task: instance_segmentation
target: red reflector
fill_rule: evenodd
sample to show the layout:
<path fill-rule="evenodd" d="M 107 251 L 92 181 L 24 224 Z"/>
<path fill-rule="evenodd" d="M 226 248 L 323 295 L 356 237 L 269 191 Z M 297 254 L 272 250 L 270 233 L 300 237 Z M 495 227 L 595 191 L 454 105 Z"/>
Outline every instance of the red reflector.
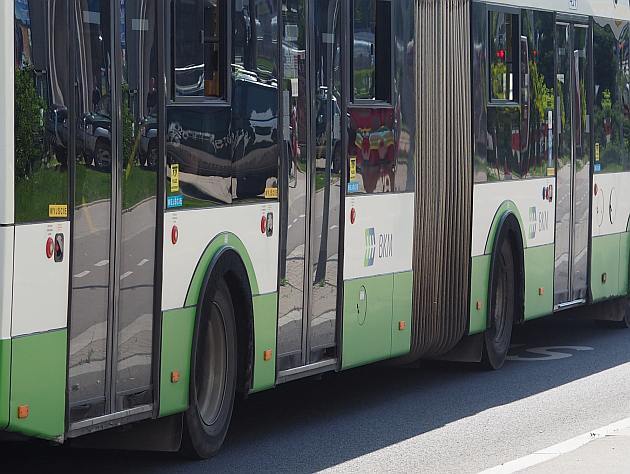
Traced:
<path fill-rule="evenodd" d="M 50 237 L 49 237 L 46 243 L 46 252 L 47 258 L 51 259 L 54 253 L 54 243 L 52 238 Z"/>
<path fill-rule="evenodd" d="M 261 219 L 260 227 L 261 233 L 266 234 L 267 228 L 267 221 L 266 216 L 263 215 Z"/>
<path fill-rule="evenodd" d="M 598 187 L 597 183 L 595 183 L 594 188 L 594 195 L 597 196 L 598 192 Z"/>
<path fill-rule="evenodd" d="M 171 237 L 172 244 L 174 245 L 177 243 L 178 239 L 178 230 L 177 226 L 173 226 L 172 228 Z"/>
<path fill-rule="evenodd" d="M 354 224 L 356 219 L 356 212 L 355 208 L 352 208 L 350 214 L 350 218 L 351 224 Z"/>

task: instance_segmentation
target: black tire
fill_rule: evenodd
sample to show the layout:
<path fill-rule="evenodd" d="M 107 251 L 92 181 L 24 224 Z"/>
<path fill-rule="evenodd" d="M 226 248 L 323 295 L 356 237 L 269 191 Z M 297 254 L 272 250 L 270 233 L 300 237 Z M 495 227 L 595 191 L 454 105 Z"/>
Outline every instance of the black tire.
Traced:
<path fill-rule="evenodd" d="M 503 366 L 510 346 L 511 336 L 515 318 L 517 303 L 515 265 L 513 251 L 508 239 L 503 239 L 497 252 L 493 259 L 493 267 L 491 272 L 489 314 L 489 325 L 484 334 L 484 349 L 482 362 L 485 367 L 492 370 L 498 370 Z"/>
<path fill-rule="evenodd" d="M 237 338 L 234 309 L 230 293 L 224 281 L 219 279 L 206 296 L 196 326 L 192 352 L 189 407 L 184 416 L 184 433 L 182 443 L 182 454 L 194 459 L 206 459 L 217 454 L 226 437 L 232 415 L 237 378 Z"/>
<path fill-rule="evenodd" d="M 94 161 L 96 169 L 100 169 L 107 166 L 111 163 L 111 151 L 109 147 L 100 140 L 96 144 L 95 148 L 94 157 Z"/>

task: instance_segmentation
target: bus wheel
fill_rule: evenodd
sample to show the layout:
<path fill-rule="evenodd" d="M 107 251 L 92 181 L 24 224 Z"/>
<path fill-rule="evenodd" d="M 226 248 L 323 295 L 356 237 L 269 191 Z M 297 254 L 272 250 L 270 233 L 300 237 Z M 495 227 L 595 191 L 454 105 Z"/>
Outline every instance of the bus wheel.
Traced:
<path fill-rule="evenodd" d="M 228 288 L 223 280 L 218 280 L 216 285 L 210 288 L 197 324 L 194 338 L 189 407 L 184 416 L 185 426 L 182 449 L 186 456 L 198 459 L 206 459 L 216 454 L 223 443 L 227 433 L 233 409 L 237 376 L 237 363 L 236 330 L 234 309 Z"/>
<path fill-rule="evenodd" d="M 489 325 L 484 335 L 484 344 L 483 363 L 488 369 L 498 370 L 503 366 L 509 349 L 515 313 L 516 291 L 514 258 L 512 249 L 508 239 L 503 239 L 499 251 L 495 256 L 492 271 L 492 276 L 490 296 L 490 309 Z"/>

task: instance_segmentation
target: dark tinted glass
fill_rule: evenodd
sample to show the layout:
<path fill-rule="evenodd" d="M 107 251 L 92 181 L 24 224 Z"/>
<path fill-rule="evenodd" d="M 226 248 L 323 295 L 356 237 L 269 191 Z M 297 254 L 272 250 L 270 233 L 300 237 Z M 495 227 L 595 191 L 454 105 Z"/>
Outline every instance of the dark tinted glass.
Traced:
<path fill-rule="evenodd" d="M 487 112 L 487 122 L 488 126 L 486 172 L 488 181 L 495 181 L 519 178 L 521 174 L 520 137 L 520 111 L 518 107 L 505 107 L 489 106 Z"/>
<path fill-rule="evenodd" d="M 535 177 L 552 175 L 555 168 L 555 162 L 553 154 L 553 114 L 555 109 L 554 92 L 554 25 L 553 12 L 544 12 L 524 11 L 522 15 L 522 35 L 520 40 L 521 56 L 521 91 L 521 116 L 520 149 L 523 177 Z"/>
<path fill-rule="evenodd" d="M 70 102 L 69 92 L 68 39 L 68 19 L 66 2 L 57 2 L 50 5 L 47 0 L 33 0 L 29 2 L 15 1 L 15 219 L 16 223 L 46 220 L 50 218 L 66 218 L 68 214 L 68 167 L 69 127 L 68 106 Z"/>
<path fill-rule="evenodd" d="M 352 63 L 353 99 L 358 100 L 374 100 L 391 101 L 391 56 L 392 52 L 391 37 L 391 2 L 383 0 L 353 0 L 353 44 Z"/>
<path fill-rule="evenodd" d="M 598 19 L 594 22 L 593 35 L 593 57 L 595 62 L 594 73 L 595 84 L 594 117 L 594 173 L 622 171 L 630 167 L 630 158 L 626 141 L 629 137 L 627 123 L 629 119 L 627 110 L 624 106 L 628 104 L 627 76 L 624 72 L 628 65 L 627 38 L 622 32 L 627 29 L 627 24 L 612 20 Z"/>
<path fill-rule="evenodd" d="M 518 82 L 515 69 L 515 61 L 518 57 L 514 46 L 518 36 L 518 16 L 501 12 L 489 12 L 489 36 L 490 82 L 490 96 L 491 100 L 501 100 L 514 101 L 518 100 L 516 93 Z"/>
<path fill-rule="evenodd" d="M 176 0 L 174 14 L 173 42 L 174 56 L 174 96 L 190 96 L 223 97 L 224 93 L 224 85 L 222 79 L 222 70 L 224 66 L 224 41 L 223 26 L 225 22 L 223 15 L 225 0 Z"/>
<path fill-rule="evenodd" d="M 263 0 L 253 0 L 248 2 L 236 2 L 233 18 L 234 42 L 232 84 L 232 128 L 235 138 L 233 145 L 233 198 L 238 200 L 251 199 L 278 199 L 277 181 L 279 161 L 278 132 L 278 42 L 277 11 L 274 3 Z"/>

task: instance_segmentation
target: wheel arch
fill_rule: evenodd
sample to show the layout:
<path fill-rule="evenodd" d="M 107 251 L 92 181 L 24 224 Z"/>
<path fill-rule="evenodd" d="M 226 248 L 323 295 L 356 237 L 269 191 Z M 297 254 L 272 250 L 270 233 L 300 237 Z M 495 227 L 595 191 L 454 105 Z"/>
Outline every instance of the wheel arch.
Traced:
<path fill-rule="evenodd" d="M 498 250 L 503 242 L 507 239 L 510 243 L 514 258 L 516 283 L 516 295 L 517 299 L 516 304 L 517 311 L 515 323 L 522 322 L 524 318 L 525 290 L 525 275 L 524 254 L 525 242 L 522 230 L 522 225 L 518 215 L 508 209 L 496 220 L 495 237 L 487 242 L 492 242 L 490 253 L 491 257 L 488 278 L 488 310 L 486 316 L 486 327 L 489 327 L 490 321 L 490 307 L 492 295 L 494 291 L 494 271 Z"/>
<path fill-rule="evenodd" d="M 231 297 L 236 319 L 238 371 L 237 376 L 237 391 L 247 394 L 252 384 L 253 374 L 254 315 L 253 308 L 253 295 L 258 291 L 258 287 L 249 256 L 238 238 L 232 234 L 225 234 L 214 239 L 206 249 L 194 273 L 186 298 L 186 305 L 196 305 L 195 325 L 191 355 L 191 374 L 194 362 L 195 340 L 197 332 L 197 326 L 201 315 L 205 310 L 204 303 L 211 288 L 222 278 L 226 284 Z M 221 241 L 221 245 L 213 245 L 217 240 Z M 231 245 L 238 242 L 242 245 Z"/>

